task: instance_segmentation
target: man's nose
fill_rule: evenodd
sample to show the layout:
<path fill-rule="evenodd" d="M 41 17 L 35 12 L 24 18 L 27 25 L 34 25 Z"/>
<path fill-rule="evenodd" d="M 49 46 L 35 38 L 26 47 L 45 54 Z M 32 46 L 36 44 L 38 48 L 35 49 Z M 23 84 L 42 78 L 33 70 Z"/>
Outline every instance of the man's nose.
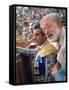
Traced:
<path fill-rule="evenodd" d="M 46 29 L 45 32 L 46 35 L 49 34 L 50 30 Z"/>

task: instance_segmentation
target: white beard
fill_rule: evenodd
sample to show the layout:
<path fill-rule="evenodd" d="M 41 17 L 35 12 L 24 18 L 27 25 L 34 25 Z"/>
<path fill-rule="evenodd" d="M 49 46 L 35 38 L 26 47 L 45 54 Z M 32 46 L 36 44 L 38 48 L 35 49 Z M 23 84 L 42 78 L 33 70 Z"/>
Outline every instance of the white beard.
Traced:
<path fill-rule="evenodd" d="M 56 30 L 51 31 L 49 35 L 51 34 L 51 36 L 46 38 L 48 39 L 48 40 L 52 42 L 56 42 L 59 38 L 60 34 L 60 29 L 56 29 Z"/>

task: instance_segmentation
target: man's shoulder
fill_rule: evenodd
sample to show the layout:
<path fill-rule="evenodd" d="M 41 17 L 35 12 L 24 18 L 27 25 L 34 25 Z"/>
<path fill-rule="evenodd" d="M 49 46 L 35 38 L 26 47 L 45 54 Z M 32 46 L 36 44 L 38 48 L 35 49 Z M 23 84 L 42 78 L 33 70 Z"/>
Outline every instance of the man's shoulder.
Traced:
<path fill-rule="evenodd" d="M 56 47 L 51 43 L 47 41 L 44 45 L 40 51 L 41 58 L 42 57 L 49 55 L 53 53 L 56 53 L 58 51 Z"/>

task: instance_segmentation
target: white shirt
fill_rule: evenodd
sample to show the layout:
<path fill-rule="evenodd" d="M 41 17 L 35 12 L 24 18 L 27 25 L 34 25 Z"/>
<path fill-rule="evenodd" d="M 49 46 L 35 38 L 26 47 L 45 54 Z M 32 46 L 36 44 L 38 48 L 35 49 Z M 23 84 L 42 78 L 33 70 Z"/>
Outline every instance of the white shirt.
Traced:
<path fill-rule="evenodd" d="M 64 68 L 65 70 L 66 64 L 66 33 L 65 28 L 62 28 L 61 32 L 60 33 L 59 44 L 60 48 L 58 53 L 57 56 L 57 61 L 61 64 L 62 68 Z"/>

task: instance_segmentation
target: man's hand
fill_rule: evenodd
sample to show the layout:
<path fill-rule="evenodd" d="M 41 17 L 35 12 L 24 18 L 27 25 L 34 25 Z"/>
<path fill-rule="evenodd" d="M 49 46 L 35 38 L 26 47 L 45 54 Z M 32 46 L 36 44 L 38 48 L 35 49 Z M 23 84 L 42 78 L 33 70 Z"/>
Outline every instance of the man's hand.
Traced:
<path fill-rule="evenodd" d="M 61 68 L 61 64 L 58 62 L 57 62 L 54 67 L 53 67 L 51 72 L 53 76 L 55 76 L 60 68 Z"/>
<path fill-rule="evenodd" d="M 52 68 L 52 71 L 51 72 L 54 77 L 57 73 L 58 69 L 56 65 Z"/>

